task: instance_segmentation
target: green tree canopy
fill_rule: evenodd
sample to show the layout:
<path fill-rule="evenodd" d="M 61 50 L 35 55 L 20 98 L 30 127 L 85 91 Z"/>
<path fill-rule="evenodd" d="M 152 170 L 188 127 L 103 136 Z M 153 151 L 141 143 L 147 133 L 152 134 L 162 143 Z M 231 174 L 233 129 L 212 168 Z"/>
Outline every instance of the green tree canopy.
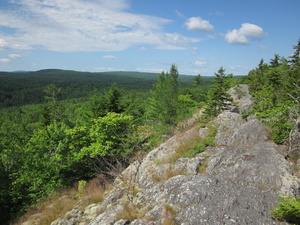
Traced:
<path fill-rule="evenodd" d="M 225 74 L 225 71 L 222 66 L 215 75 L 216 77 L 214 78 L 213 85 L 210 91 L 209 92 L 209 100 L 208 107 L 206 111 L 207 114 L 211 116 L 215 116 L 219 114 L 222 110 L 228 109 L 232 101 L 231 97 L 230 96 L 227 92 L 230 87 L 229 84 L 228 79 L 228 75 Z"/>
<path fill-rule="evenodd" d="M 170 71 L 170 73 L 163 73 L 165 72 L 160 73 L 158 77 L 158 81 L 154 84 L 153 88 L 150 92 L 151 96 L 149 100 L 149 112 L 150 117 L 161 122 L 162 123 L 171 125 L 175 123 L 177 118 L 178 96 L 179 92 L 178 90 L 179 86 L 178 81 L 178 70 L 175 64 L 172 64 Z"/>

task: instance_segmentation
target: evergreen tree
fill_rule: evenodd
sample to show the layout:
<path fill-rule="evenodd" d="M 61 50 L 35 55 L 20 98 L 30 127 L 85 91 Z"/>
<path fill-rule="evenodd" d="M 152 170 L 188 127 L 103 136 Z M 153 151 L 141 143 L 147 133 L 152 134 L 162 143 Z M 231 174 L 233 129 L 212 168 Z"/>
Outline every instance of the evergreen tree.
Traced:
<path fill-rule="evenodd" d="M 64 109 L 63 105 L 59 104 L 58 99 L 59 96 L 61 91 L 61 88 L 59 88 L 54 84 L 49 84 L 44 90 L 45 95 L 44 97 L 45 101 L 46 101 L 42 110 L 43 122 L 46 126 L 50 124 L 54 121 L 62 121 L 64 113 Z"/>
<path fill-rule="evenodd" d="M 198 74 L 198 75 L 194 77 L 194 81 L 193 82 L 189 87 L 190 88 L 186 88 L 183 93 L 186 94 L 190 95 L 191 99 L 199 103 L 201 102 L 205 102 L 206 101 L 207 89 L 206 91 L 203 87 L 203 79 L 201 75 L 202 74 Z"/>
<path fill-rule="evenodd" d="M 297 66 L 299 70 L 300 64 L 300 37 L 297 44 L 297 45 L 292 48 L 294 48 L 294 52 L 292 56 L 289 58 L 291 58 L 290 63 L 291 61 L 292 66 Z"/>
<path fill-rule="evenodd" d="M 230 96 L 227 92 L 230 87 L 228 82 L 227 81 L 228 76 L 225 73 L 225 71 L 222 66 L 217 73 L 215 73 L 216 78 L 215 76 L 213 83 L 213 85 L 209 93 L 209 102 L 208 107 L 206 111 L 206 114 L 210 116 L 214 116 L 218 115 L 221 111 L 228 109 L 230 104 L 231 104 L 232 100 Z"/>
<path fill-rule="evenodd" d="M 150 90 L 149 109 L 148 113 L 152 119 L 157 120 L 164 124 L 168 124 L 171 125 L 175 123 L 177 118 L 178 96 L 178 68 L 173 63 L 170 70 L 170 73 L 166 73 L 162 72 L 158 77 L 158 81 L 154 85 L 152 90 Z"/>
<path fill-rule="evenodd" d="M 124 111 L 124 108 L 121 103 L 121 96 L 122 98 L 121 90 L 117 87 L 115 83 L 111 85 L 110 89 L 104 92 L 105 93 L 99 96 L 95 94 L 92 98 L 91 103 L 90 102 L 91 106 L 92 113 L 94 118 L 102 117 L 107 115 L 107 113 L 111 112 L 120 113 Z"/>
<path fill-rule="evenodd" d="M 271 59 L 270 64 L 271 67 L 278 67 L 280 65 L 279 60 L 280 60 L 280 56 L 277 54 L 275 54 L 274 59 Z"/>
<path fill-rule="evenodd" d="M 196 86 L 197 87 L 202 85 L 203 83 L 202 77 L 201 74 L 198 74 L 194 79 L 194 81 L 192 85 L 192 86 Z"/>

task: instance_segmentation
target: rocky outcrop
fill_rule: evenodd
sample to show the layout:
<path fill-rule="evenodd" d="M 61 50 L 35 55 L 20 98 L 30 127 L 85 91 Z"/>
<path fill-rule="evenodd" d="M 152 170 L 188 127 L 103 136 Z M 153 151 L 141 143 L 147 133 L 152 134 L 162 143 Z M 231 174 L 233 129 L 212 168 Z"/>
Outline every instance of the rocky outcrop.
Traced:
<path fill-rule="evenodd" d="M 292 174 L 292 166 L 281 153 L 287 147 L 277 145 L 269 139 L 269 128 L 264 125 L 252 115 L 245 119 L 238 113 L 251 108 L 251 98 L 246 85 L 239 85 L 243 91 L 238 91 L 238 96 L 232 93 L 236 105 L 231 111 L 223 112 L 209 125 L 218 127 L 214 146 L 207 147 L 205 151 L 191 158 L 186 158 L 178 155 L 177 149 L 185 142 L 199 136 L 203 139 L 209 134 L 207 127 L 202 128 L 190 122 L 193 126 L 185 132 L 177 134 L 152 151 L 143 159 L 135 162 L 122 172 L 115 181 L 111 190 L 107 191 L 105 200 L 97 204 L 89 205 L 83 212 L 75 208 L 65 216 L 53 222 L 52 225 L 91 224 L 139 225 L 148 224 L 156 225 L 163 224 L 183 224 L 187 225 L 208 224 L 285 224 L 282 222 L 274 221 L 269 213 L 278 203 L 278 195 L 290 195 L 295 196 L 299 194 L 299 180 Z"/>
<path fill-rule="evenodd" d="M 229 89 L 231 90 L 228 91 L 228 92 L 231 96 L 233 100 L 233 103 L 239 103 L 235 105 L 233 105 L 231 110 L 234 112 L 241 113 L 250 111 L 252 108 L 253 101 L 251 96 L 249 93 L 248 85 L 244 84 L 241 84 Z"/>

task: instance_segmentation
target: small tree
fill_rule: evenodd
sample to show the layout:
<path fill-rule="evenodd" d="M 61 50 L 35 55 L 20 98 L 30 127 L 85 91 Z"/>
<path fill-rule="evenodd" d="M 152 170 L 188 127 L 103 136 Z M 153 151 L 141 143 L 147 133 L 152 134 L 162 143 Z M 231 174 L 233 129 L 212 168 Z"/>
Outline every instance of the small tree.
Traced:
<path fill-rule="evenodd" d="M 148 114 L 149 112 L 150 117 L 161 122 L 161 123 L 170 125 L 174 124 L 177 118 L 178 96 L 178 70 L 175 64 L 172 64 L 170 71 L 170 73 L 166 73 L 162 72 L 158 77 L 158 81 L 154 85 L 152 90 L 150 90 L 149 109 Z"/>
<path fill-rule="evenodd" d="M 93 115 L 94 118 L 102 117 L 107 115 L 107 113 L 111 112 L 120 113 L 124 111 L 124 109 L 122 105 L 121 106 L 121 101 L 122 95 L 120 89 L 115 85 L 117 84 L 112 84 L 109 90 L 105 91 L 102 95 L 99 96 L 95 94 L 92 98 L 91 102 L 90 102 Z"/>
<path fill-rule="evenodd" d="M 272 67 L 276 67 L 280 66 L 280 62 L 278 61 L 280 61 L 280 57 L 279 54 L 275 54 L 274 57 L 274 59 L 271 59 L 270 62 L 270 66 Z"/>
<path fill-rule="evenodd" d="M 45 126 L 49 125 L 54 121 L 61 121 L 64 114 L 64 110 L 62 105 L 58 103 L 58 98 L 60 94 L 61 90 L 61 88 L 59 88 L 54 84 L 50 84 L 44 89 L 45 97 L 44 95 L 45 103 L 42 110 L 43 122 Z"/>
<path fill-rule="evenodd" d="M 294 48 L 294 52 L 292 56 L 290 57 L 291 59 L 290 61 L 293 67 L 297 67 L 297 69 L 299 69 L 300 63 L 300 40 L 299 38 L 297 45 L 292 48 Z"/>
<path fill-rule="evenodd" d="M 208 107 L 206 111 L 206 114 L 210 116 L 215 116 L 219 114 L 222 110 L 224 110 L 228 109 L 232 101 L 231 97 L 227 92 L 230 86 L 229 87 L 229 82 L 227 82 L 228 77 L 225 73 L 225 71 L 222 66 L 217 73 L 215 73 L 216 76 L 213 81 L 213 85 L 209 93 L 209 100 Z"/>
<path fill-rule="evenodd" d="M 204 83 L 203 82 L 201 74 L 198 74 L 194 79 L 194 81 L 192 85 L 193 86 L 195 87 L 200 86 Z"/>

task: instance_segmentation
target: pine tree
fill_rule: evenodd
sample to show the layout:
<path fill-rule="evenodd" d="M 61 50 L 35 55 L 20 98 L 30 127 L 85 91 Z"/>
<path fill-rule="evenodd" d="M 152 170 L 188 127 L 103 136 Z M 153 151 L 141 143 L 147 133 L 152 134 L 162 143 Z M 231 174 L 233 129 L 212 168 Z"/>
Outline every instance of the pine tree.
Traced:
<path fill-rule="evenodd" d="M 270 64 L 271 67 L 276 67 L 280 66 L 279 60 L 280 62 L 280 58 L 279 54 L 275 54 L 274 57 L 274 59 L 271 59 Z"/>
<path fill-rule="evenodd" d="M 102 117 L 107 115 L 107 113 L 111 112 L 120 113 L 124 111 L 124 107 L 122 106 L 121 101 L 122 95 L 120 90 L 116 85 L 115 83 L 110 86 L 110 89 L 105 91 L 102 95 L 98 96 L 97 93 L 93 96 L 90 103 L 91 107 L 91 109 L 94 118 Z"/>
<path fill-rule="evenodd" d="M 297 45 L 292 48 L 294 48 L 294 52 L 292 56 L 289 58 L 291 58 L 290 63 L 291 61 L 292 66 L 298 66 L 298 70 L 300 66 L 300 40 L 299 38 Z"/>
<path fill-rule="evenodd" d="M 177 117 L 178 97 L 178 70 L 175 64 L 172 64 L 170 71 L 170 73 L 166 73 L 162 72 L 158 77 L 158 81 L 154 85 L 152 90 L 150 90 L 149 109 L 148 113 L 152 119 L 157 120 L 164 124 L 168 124 L 170 125 L 175 123 Z"/>
<path fill-rule="evenodd" d="M 208 107 L 206 111 L 206 114 L 210 116 L 214 116 L 218 115 L 221 111 L 228 109 L 232 101 L 232 99 L 228 93 L 227 92 L 230 87 L 229 88 L 229 84 L 227 81 L 228 77 L 225 73 L 225 71 L 222 66 L 217 73 L 215 73 L 216 76 L 213 81 L 213 85 L 209 93 L 209 102 Z"/>
<path fill-rule="evenodd" d="M 195 87 L 200 86 L 204 83 L 203 82 L 201 74 L 198 74 L 194 79 L 194 81 L 192 85 L 193 86 Z"/>

